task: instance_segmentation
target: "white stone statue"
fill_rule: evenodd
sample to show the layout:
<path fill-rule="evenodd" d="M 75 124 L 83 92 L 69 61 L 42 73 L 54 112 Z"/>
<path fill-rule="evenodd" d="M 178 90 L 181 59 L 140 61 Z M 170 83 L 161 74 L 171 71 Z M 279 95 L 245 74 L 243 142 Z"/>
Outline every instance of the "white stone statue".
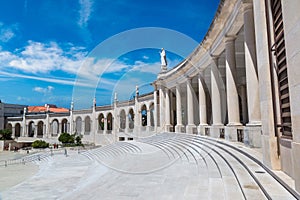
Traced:
<path fill-rule="evenodd" d="M 73 100 L 71 103 L 71 107 L 70 110 L 72 110 L 73 112 L 74 106 Z"/>
<path fill-rule="evenodd" d="M 136 97 L 139 96 L 139 88 L 140 87 L 136 86 Z"/>
<path fill-rule="evenodd" d="M 114 95 L 114 101 L 117 101 L 117 92 L 115 92 Z"/>
<path fill-rule="evenodd" d="M 161 59 L 161 65 L 163 66 L 167 66 L 166 54 L 164 48 L 162 48 L 160 53 Z"/>
<path fill-rule="evenodd" d="M 94 97 L 93 100 L 93 105 L 95 108 L 96 104 L 96 97 Z"/>

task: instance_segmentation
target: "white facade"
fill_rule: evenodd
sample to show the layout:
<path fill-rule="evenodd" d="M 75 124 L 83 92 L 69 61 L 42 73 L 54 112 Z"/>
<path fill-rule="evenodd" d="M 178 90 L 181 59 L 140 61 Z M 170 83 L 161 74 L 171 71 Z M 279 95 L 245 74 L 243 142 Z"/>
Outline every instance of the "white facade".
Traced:
<path fill-rule="evenodd" d="M 189 134 L 201 134 L 233 141 L 240 141 L 251 147 L 262 148 L 264 164 L 273 169 L 280 169 L 295 179 L 297 191 L 300 191 L 300 119 L 300 109 L 298 105 L 300 98 L 300 39 L 300 22 L 300 1 L 270 0 L 221 0 L 219 7 L 212 24 L 204 39 L 188 58 L 172 69 L 159 74 L 157 79 L 153 84 L 155 90 L 153 94 L 139 97 L 132 101 L 117 103 L 104 107 L 94 107 L 89 110 L 71 111 L 62 115 L 48 114 L 37 116 L 24 115 L 23 118 L 9 118 L 13 129 L 20 125 L 20 136 L 25 137 L 29 136 L 55 139 L 63 131 L 82 133 L 84 142 L 102 144 L 113 141 L 145 136 L 152 133 L 166 131 L 185 132 Z"/>

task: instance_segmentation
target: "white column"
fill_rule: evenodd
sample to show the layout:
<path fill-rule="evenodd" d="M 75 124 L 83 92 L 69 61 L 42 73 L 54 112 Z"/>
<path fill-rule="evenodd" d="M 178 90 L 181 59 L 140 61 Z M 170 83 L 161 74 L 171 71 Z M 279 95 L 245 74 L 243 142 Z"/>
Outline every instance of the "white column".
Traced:
<path fill-rule="evenodd" d="M 85 119 L 83 119 L 81 125 L 82 123 L 81 128 L 82 126 L 81 130 L 81 134 L 84 135 L 85 133 Z M 61 132 L 61 123 L 59 123 L 59 128 L 60 126 L 59 131 L 59 135 Z"/>
<path fill-rule="evenodd" d="M 134 130 L 137 135 L 138 135 L 138 134 L 141 130 L 142 125 L 141 124 L 141 110 L 138 100 L 138 94 L 139 96 L 138 87 L 136 90 L 135 105 L 135 109 L 134 113 L 135 111 L 134 124 Z"/>
<path fill-rule="evenodd" d="M 259 83 L 258 78 L 256 61 L 255 40 L 254 22 L 253 17 L 253 10 L 252 5 L 247 7 L 247 8 L 244 12 L 244 35 L 245 57 L 246 78 L 247 86 L 247 91 L 248 107 L 249 125 L 261 125 L 261 116 L 259 103 Z"/>
<path fill-rule="evenodd" d="M 62 132 L 62 126 L 61 122 L 58 122 L 58 134 L 59 136 Z M 84 123 L 84 121 L 81 122 Z M 84 127 L 84 126 L 83 125 L 83 127 Z"/>
<path fill-rule="evenodd" d="M 22 122 L 22 128 L 21 137 L 26 137 L 27 135 L 26 134 L 27 130 L 26 121 L 26 110 L 28 109 L 24 109 L 23 117 Z"/>
<path fill-rule="evenodd" d="M 212 57 L 211 66 L 211 96 L 212 110 L 212 114 L 213 122 L 211 127 L 210 128 L 210 136 L 214 137 L 215 138 L 219 138 L 220 136 L 220 131 L 222 127 L 223 129 L 221 106 L 221 78 L 220 73 L 218 67 L 218 57 Z"/>
<path fill-rule="evenodd" d="M 247 101 L 246 86 L 244 85 L 240 85 L 239 87 L 239 91 L 241 99 L 242 112 L 243 120 L 243 124 L 246 124 L 248 121 L 248 114 L 247 105 Z"/>
<path fill-rule="evenodd" d="M 151 119 L 150 108 L 148 108 L 147 111 L 147 131 L 150 131 L 151 123 Z"/>
<path fill-rule="evenodd" d="M 154 132 L 156 132 L 157 128 L 158 120 L 158 118 L 157 114 L 158 116 L 158 112 L 157 108 L 158 110 L 157 105 L 157 89 L 155 85 L 154 96 L 154 114 L 153 112 L 154 116 Z"/>
<path fill-rule="evenodd" d="M 204 86 L 204 80 L 201 73 L 200 75 L 199 73 L 198 79 L 199 95 L 199 113 L 200 125 L 207 125 L 207 118 L 206 101 L 206 96 Z"/>
<path fill-rule="evenodd" d="M 16 135 L 15 132 L 15 123 L 12 127 L 12 137 L 15 138 L 16 138 L 15 135 Z"/>
<path fill-rule="evenodd" d="M 32 137 L 37 138 L 37 133 L 38 127 L 35 123 L 34 126 L 34 136 Z"/>
<path fill-rule="evenodd" d="M 222 125 L 223 125 L 221 119 L 221 93 L 220 82 L 221 84 L 220 77 L 220 73 L 218 69 L 218 59 L 217 57 L 213 57 L 212 59 L 211 68 L 211 95 L 212 109 L 213 121 L 213 125 L 217 126 Z"/>
<path fill-rule="evenodd" d="M 174 98 L 172 89 L 169 90 L 170 92 L 169 96 L 170 94 L 170 124 L 171 126 L 170 131 L 174 131 L 173 129 L 173 125 L 175 125 L 174 116 L 175 112 L 174 114 L 174 105 L 175 101 L 174 103 Z"/>
<path fill-rule="evenodd" d="M 165 131 L 168 131 L 166 132 L 170 131 L 170 125 L 171 127 L 170 120 L 170 108 L 171 110 L 170 103 L 170 92 L 168 88 L 165 88 L 165 106 L 166 104 L 165 111 Z"/>
<path fill-rule="evenodd" d="M 91 129 L 91 133 L 89 134 L 93 134 L 93 143 L 96 144 L 96 135 L 98 126 L 98 122 L 96 114 L 96 106 L 94 103 L 92 117 L 90 123 L 91 121 L 91 127 L 92 125 Z"/>
<path fill-rule="evenodd" d="M 119 132 L 120 126 L 120 116 L 118 112 L 117 114 L 117 111 L 116 106 L 113 111 L 113 115 L 111 124 L 112 126 L 112 134 L 115 134 L 115 141 L 117 141 L 117 133 Z"/>
<path fill-rule="evenodd" d="M 176 116 L 177 120 L 176 118 L 177 123 L 175 127 L 175 132 L 182 132 L 182 126 L 183 128 L 182 119 L 182 104 L 181 99 L 180 86 L 178 83 L 176 86 Z"/>
<path fill-rule="evenodd" d="M 49 129 L 50 131 L 49 117 L 49 113 L 46 114 L 45 125 L 45 131 L 43 135 L 43 138 L 48 138 L 49 136 L 49 131 L 50 133 Z"/>
<path fill-rule="evenodd" d="M 26 124 L 25 129 L 25 133 L 24 131 L 25 135 L 23 136 L 28 137 L 29 137 L 29 124 Z"/>
<path fill-rule="evenodd" d="M 226 37 L 225 39 L 225 43 L 226 65 L 226 75 L 227 103 L 228 123 L 226 127 L 225 128 L 225 138 L 226 140 L 237 141 L 238 137 L 238 131 L 237 133 L 238 126 L 243 126 L 240 122 L 239 101 L 237 87 L 237 74 L 236 67 L 235 46 L 235 37 Z"/>
<path fill-rule="evenodd" d="M 129 110 L 127 114 L 126 112 L 125 121 L 125 133 L 128 133 L 129 131 Z"/>
<path fill-rule="evenodd" d="M 70 118 L 69 116 L 70 128 L 69 133 L 72 134 L 74 133 L 74 125 L 73 116 L 74 104 L 75 103 L 71 102 L 70 111 Z"/>
<path fill-rule="evenodd" d="M 107 132 L 107 119 L 108 118 L 104 117 L 104 128 L 103 133 L 106 134 Z"/>
<path fill-rule="evenodd" d="M 206 101 L 206 96 L 204 86 L 205 83 L 204 82 L 203 74 L 201 72 L 198 76 L 198 85 L 199 95 L 199 116 L 200 124 L 199 122 L 198 132 L 202 135 L 206 134 L 205 133 L 205 126 L 207 126 L 207 118 Z"/>
<path fill-rule="evenodd" d="M 46 138 L 46 124 L 43 124 L 43 136 L 41 137 Z"/>
<path fill-rule="evenodd" d="M 292 158 L 289 156 L 285 156 L 283 155 L 289 155 L 290 149 L 286 148 L 283 148 L 280 150 L 286 149 L 286 154 L 282 150 L 281 153 L 282 165 L 282 169 L 287 167 L 293 166 L 292 178 L 294 179 L 295 183 L 295 187 L 296 191 L 300 192 L 300 169 L 299 165 L 300 161 L 300 125 L 299 121 L 300 117 L 300 106 L 299 108 L 300 90 L 299 65 L 300 61 L 300 48 L 299 50 L 300 43 L 299 38 L 300 34 L 299 27 L 300 17 L 299 13 L 300 1 L 281 1 L 282 5 L 282 12 L 283 18 L 286 53 L 288 79 L 289 89 L 289 95 L 291 114 L 292 130 L 293 138 L 291 144 L 292 153 Z"/>
<path fill-rule="evenodd" d="M 194 123 L 194 107 L 193 100 L 194 102 L 193 96 L 194 98 L 193 93 L 192 83 L 191 80 L 193 79 L 189 78 L 187 81 L 186 85 L 187 87 L 187 117 L 188 123 L 186 128 L 186 132 L 192 134 L 196 131 L 195 130 L 196 127 Z"/>
<path fill-rule="evenodd" d="M 226 67 L 226 77 L 227 97 L 228 125 L 226 126 L 231 126 L 240 125 L 239 101 L 236 82 L 237 81 L 236 74 L 236 68 L 235 47 L 235 37 L 226 37 L 225 39 Z"/>
<path fill-rule="evenodd" d="M 255 44 L 255 33 L 254 28 L 253 9 L 252 4 L 248 4 L 244 10 L 244 37 L 245 59 L 246 78 L 247 94 L 248 116 L 249 122 L 245 128 L 244 135 L 244 143 L 252 147 L 261 147 L 261 120 L 260 105 L 259 88 L 259 84 L 257 70 Z"/>
<path fill-rule="evenodd" d="M 280 160 L 277 154 L 277 141 L 279 138 L 275 137 L 275 130 L 274 117 L 273 106 L 272 93 L 271 77 L 270 68 L 271 64 L 269 58 L 269 51 L 270 45 L 268 41 L 268 31 L 266 17 L 267 12 L 265 11 L 266 5 L 265 6 L 266 1 L 257 0 L 253 0 L 254 23 L 256 32 L 255 33 L 257 64 L 257 68 L 259 80 L 260 102 L 261 115 L 263 120 L 262 127 L 262 136 L 263 160 L 264 164 L 273 169 L 281 169 Z"/>
<path fill-rule="evenodd" d="M 164 102 L 165 97 L 163 89 L 160 86 L 159 92 L 159 96 L 160 100 L 159 98 L 160 116 L 160 130 L 164 130 L 163 129 L 165 125 L 165 120 L 164 115 L 165 111 Z"/>

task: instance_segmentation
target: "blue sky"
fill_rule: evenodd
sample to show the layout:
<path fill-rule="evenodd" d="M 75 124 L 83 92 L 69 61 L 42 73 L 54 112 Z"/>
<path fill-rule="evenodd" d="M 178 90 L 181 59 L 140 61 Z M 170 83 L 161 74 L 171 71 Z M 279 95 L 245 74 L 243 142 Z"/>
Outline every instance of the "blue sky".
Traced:
<path fill-rule="evenodd" d="M 96 95 L 97 105 L 110 104 L 114 92 L 118 93 L 119 100 L 125 100 L 131 97 L 135 89 L 135 85 L 140 85 L 140 93 L 151 91 L 150 83 L 155 80 L 160 69 L 160 60 L 159 51 L 162 46 L 166 49 L 169 69 L 180 62 L 183 58 L 193 51 L 193 45 L 182 46 L 187 39 L 179 34 L 184 35 L 199 43 L 204 36 L 212 20 L 220 0 L 153 1 L 113 0 L 63 0 L 2 0 L 0 9 L 0 98 L 3 102 L 30 105 L 56 104 L 57 106 L 69 108 L 72 99 L 76 108 L 89 108 L 92 104 L 92 97 Z M 149 31 L 144 32 L 144 27 L 158 27 Z M 170 37 L 161 36 L 166 29 Z M 181 43 L 176 40 L 177 36 L 183 38 Z M 142 41 L 131 37 L 141 37 Z"/>

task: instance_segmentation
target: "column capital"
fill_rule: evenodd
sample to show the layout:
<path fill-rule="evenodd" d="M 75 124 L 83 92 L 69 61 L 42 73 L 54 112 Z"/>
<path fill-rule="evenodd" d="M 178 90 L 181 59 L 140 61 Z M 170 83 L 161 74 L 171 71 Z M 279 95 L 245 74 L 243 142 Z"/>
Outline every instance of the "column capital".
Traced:
<path fill-rule="evenodd" d="M 154 90 L 157 90 L 157 83 L 156 82 L 152 82 L 151 84 L 154 88 Z"/>
<path fill-rule="evenodd" d="M 186 79 L 187 81 L 185 82 L 190 83 L 191 83 L 193 77 L 187 76 L 186 75 Z"/>
<path fill-rule="evenodd" d="M 253 11 L 253 4 L 248 2 L 244 3 L 243 4 L 243 14 L 250 11 Z"/>
<path fill-rule="evenodd" d="M 204 72 L 202 71 L 201 70 L 198 74 L 198 78 L 202 79 L 203 77 L 204 79 Z"/>
<path fill-rule="evenodd" d="M 253 2 L 253 0 L 242 0 L 243 5 L 246 5 L 254 3 Z"/>
<path fill-rule="evenodd" d="M 230 43 L 234 42 L 237 37 L 236 35 L 226 35 L 223 40 L 225 43 L 226 45 L 226 43 Z"/>
<path fill-rule="evenodd" d="M 217 55 L 215 55 L 211 54 L 210 56 L 211 58 L 214 63 L 218 63 L 219 56 Z"/>

